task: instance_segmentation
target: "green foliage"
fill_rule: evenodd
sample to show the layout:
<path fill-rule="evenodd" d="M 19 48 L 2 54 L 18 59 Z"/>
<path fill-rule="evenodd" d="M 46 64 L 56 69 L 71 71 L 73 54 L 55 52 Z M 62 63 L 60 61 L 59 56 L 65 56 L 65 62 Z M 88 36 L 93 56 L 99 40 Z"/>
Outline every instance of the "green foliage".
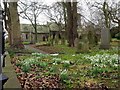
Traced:
<path fill-rule="evenodd" d="M 53 56 L 55 55 L 50 55 L 38 53 L 32 53 L 32 55 L 31 56 L 27 56 L 27 58 L 21 58 L 24 60 L 22 60 L 16 64 L 16 65 L 21 67 L 23 72 L 30 72 L 31 68 L 34 67 L 35 67 L 35 70 L 39 72 L 41 76 L 46 76 L 55 75 L 59 76 L 59 77 L 61 81 L 65 86 L 66 87 L 71 88 L 69 87 L 74 87 L 81 84 L 81 82 L 83 83 L 91 78 L 91 77 L 96 79 L 97 78 L 99 77 L 100 81 L 102 81 L 101 77 L 102 78 L 106 79 L 107 78 L 111 79 L 118 78 L 117 74 L 116 74 L 118 69 L 119 71 L 118 63 L 118 59 L 117 48 L 112 48 L 109 50 L 93 50 L 89 52 L 91 53 L 85 53 L 75 54 L 71 53 L 67 54 L 60 54 Z"/>
<path fill-rule="evenodd" d="M 60 73 L 60 77 L 61 81 L 65 82 L 65 81 L 69 79 L 69 76 L 67 70 L 66 69 L 64 70 Z"/>
<path fill-rule="evenodd" d="M 115 37 L 116 38 L 120 40 L 120 32 L 116 34 Z"/>
<path fill-rule="evenodd" d="M 37 53 L 32 53 L 32 56 L 39 57 L 40 58 L 44 58 L 49 56 L 47 54 Z"/>
<path fill-rule="evenodd" d="M 58 67 L 56 66 L 52 66 L 49 71 L 53 73 L 55 73 L 59 72 Z"/>
<path fill-rule="evenodd" d="M 91 61 L 92 69 L 90 70 L 91 72 L 90 73 L 94 76 L 98 76 L 100 74 L 111 72 L 114 70 L 116 70 L 118 67 L 118 55 L 116 54 L 111 55 L 109 54 L 104 53 L 104 54 L 99 55 L 101 54 L 97 54 L 93 56 L 87 55 L 89 56 L 85 56 L 85 58 L 90 60 Z"/>
<path fill-rule="evenodd" d="M 15 53 L 14 50 L 10 49 L 8 49 L 8 54 L 9 52 L 10 57 L 14 57 Z"/>
<path fill-rule="evenodd" d="M 22 65 L 22 68 L 21 68 L 23 72 L 27 73 L 28 72 L 29 72 L 31 67 L 29 66 L 31 65 L 29 65 L 25 64 L 27 65 Z"/>
<path fill-rule="evenodd" d="M 47 67 L 48 65 L 48 63 L 46 62 L 39 62 L 38 65 L 39 66 L 43 68 Z"/>
<path fill-rule="evenodd" d="M 70 63 L 69 61 L 63 61 L 63 67 L 67 69 L 68 67 L 69 69 Z"/>
<path fill-rule="evenodd" d="M 60 59 L 62 58 L 53 58 L 52 61 L 53 59 L 55 64 L 60 64 L 62 60 Z"/>
<path fill-rule="evenodd" d="M 16 63 L 17 68 L 18 66 L 22 66 L 22 63 L 18 62 L 19 63 Z"/>
<path fill-rule="evenodd" d="M 76 52 L 76 48 L 67 47 L 66 45 L 55 45 L 54 47 L 58 48 L 58 52 L 68 54 L 72 54 Z"/>
<path fill-rule="evenodd" d="M 46 41 L 38 43 L 34 44 L 37 46 L 50 46 L 50 43 Z"/>
<path fill-rule="evenodd" d="M 31 43 L 29 42 L 23 42 L 24 45 L 29 45 Z"/>

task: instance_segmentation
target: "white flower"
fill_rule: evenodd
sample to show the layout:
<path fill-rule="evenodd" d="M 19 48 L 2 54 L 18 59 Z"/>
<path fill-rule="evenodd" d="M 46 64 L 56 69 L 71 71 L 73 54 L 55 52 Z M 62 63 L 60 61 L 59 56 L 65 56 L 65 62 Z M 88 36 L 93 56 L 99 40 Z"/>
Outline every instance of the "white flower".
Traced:
<path fill-rule="evenodd" d="M 58 56 L 60 54 L 57 53 L 55 54 L 49 54 L 52 56 Z"/>
<path fill-rule="evenodd" d="M 75 56 L 75 54 L 71 55 L 74 56 Z"/>
<path fill-rule="evenodd" d="M 66 63 L 70 64 L 70 61 L 63 61 L 61 62 Z"/>

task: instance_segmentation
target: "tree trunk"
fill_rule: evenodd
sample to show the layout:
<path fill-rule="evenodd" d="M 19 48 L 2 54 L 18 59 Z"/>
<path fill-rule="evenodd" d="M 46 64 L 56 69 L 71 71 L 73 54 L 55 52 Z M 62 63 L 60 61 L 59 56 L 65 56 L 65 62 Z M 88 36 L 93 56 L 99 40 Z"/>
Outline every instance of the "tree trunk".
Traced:
<path fill-rule="evenodd" d="M 24 47 L 24 45 L 22 43 L 20 30 L 20 26 L 18 13 L 17 8 L 17 2 L 9 2 L 9 9 L 10 13 L 11 25 L 11 31 L 10 31 L 12 38 L 11 36 L 12 40 L 12 46 L 10 47 L 17 48 L 23 49 Z"/>
<path fill-rule="evenodd" d="M 35 43 L 37 43 L 38 42 L 37 37 L 37 26 L 36 24 L 34 28 L 35 32 Z"/>
<path fill-rule="evenodd" d="M 73 47 L 74 47 L 74 41 L 73 38 L 74 40 L 73 35 L 73 16 L 72 12 L 73 14 L 72 9 L 71 2 L 67 2 L 66 4 L 67 10 L 67 27 L 68 41 L 68 46 Z"/>
<path fill-rule="evenodd" d="M 64 28 L 65 27 L 65 34 L 66 34 L 66 36 L 67 36 L 67 16 L 66 16 L 67 15 L 67 12 L 66 12 L 66 3 L 62 2 L 63 5 L 63 12 L 64 12 L 64 22 L 65 22 Z M 67 38 L 67 37 L 66 38 Z"/>
<path fill-rule="evenodd" d="M 69 42 L 68 46 L 72 47 L 76 46 L 74 44 L 74 42 L 78 35 L 77 30 L 77 2 L 66 2 L 67 14 L 67 28 L 68 40 L 68 44 Z"/>
<path fill-rule="evenodd" d="M 119 19 L 118 24 L 119 30 L 120 28 L 120 21 Z"/>
<path fill-rule="evenodd" d="M 78 38 L 77 25 L 77 4 L 76 0 L 73 2 L 73 34 L 74 42 L 76 38 Z"/>
<path fill-rule="evenodd" d="M 37 24 L 36 19 L 36 15 L 34 13 L 34 19 L 35 17 L 34 21 L 34 25 L 35 33 L 35 43 L 37 43 L 38 42 L 37 37 Z"/>

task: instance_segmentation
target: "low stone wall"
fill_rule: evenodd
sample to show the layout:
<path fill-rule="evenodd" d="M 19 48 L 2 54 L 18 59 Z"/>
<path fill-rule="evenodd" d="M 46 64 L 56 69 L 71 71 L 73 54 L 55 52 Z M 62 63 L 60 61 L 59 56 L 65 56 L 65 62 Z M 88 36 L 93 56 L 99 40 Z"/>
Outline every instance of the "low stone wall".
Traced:
<path fill-rule="evenodd" d="M 4 85 L 4 89 L 6 90 L 7 89 L 11 89 L 22 90 L 21 86 L 18 79 L 17 78 L 15 71 L 12 64 L 11 63 L 11 59 L 7 51 L 5 61 L 5 66 L 2 70 L 3 74 L 7 76 L 9 78 L 5 84 Z"/>

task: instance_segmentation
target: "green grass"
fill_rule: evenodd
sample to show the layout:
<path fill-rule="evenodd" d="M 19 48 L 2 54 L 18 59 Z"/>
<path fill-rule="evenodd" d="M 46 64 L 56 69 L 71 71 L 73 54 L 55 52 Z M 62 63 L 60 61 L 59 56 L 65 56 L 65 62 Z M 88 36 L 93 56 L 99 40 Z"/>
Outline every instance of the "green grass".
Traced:
<path fill-rule="evenodd" d="M 71 88 L 78 87 L 79 85 L 84 87 L 85 83 L 90 84 L 97 84 L 104 83 L 106 86 L 111 87 L 119 87 L 117 86 L 116 86 L 118 82 L 118 77 L 117 75 L 119 67 L 117 69 L 114 65 L 118 64 L 117 63 L 113 56 L 111 55 L 117 55 L 117 49 L 115 48 L 108 50 L 92 50 L 88 53 L 74 54 L 75 53 L 75 49 L 71 49 L 68 47 L 63 46 L 62 49 L 64 50 L 65 54 L 61 54 L 57 56 L 46 55 L 42 54 L 35 53 L 30 56 L 23 56 L 28 58 L 21 59 L 21 57 L 19 57 L 22 63 L 23 62 L 28 62 L 25 64 L 27 64 L 26 66 L 22 65 L 20 65 L 22 68 L 23 72 L 28 72 L 30 73 L 31 68 L 33 68 L 35 64 L 36 64 L 38 68 L 37 69 L 39 70 L 35 70 L 34 73 L 38 73 L 35 71 L 39 71 L 41 74 L 41 76 L 58 75 L 59 75 L 61 82 L 66 88 Z M 97 55 L 101 55 L 98 57 L 97 59 Z M 56 47 L 62 47 L 60 46 L 62 45 L 58 46 Z M 90 58 L 95 57 L 92 59 Z M 107 58 L 110 57 L 112 58 Z M 69 50 L 69 54 L 68 52 Z M 111 66 L 112 65 L 114 66 Z"/>
<path fill-rule="evenodd" d="M 76 48 L 72 47 L 69 47 L 65 45 L 55 45 L 54 47 L 59 49 L 59 52 L 62 53 L 68 54 L 72 54 L 76 52 Z"/>
<path fill-rule="evenodd" d="M 26 42 L 28 41 L 22 43 L 25 45 L 29 45 L 30 43 L 31 42 Z"/>
<path fill-rule="evenodd" d="M 57 56 L 45 55 L 46 54 L 35 53 L 28 55 L 24 55 L 25 53 L 30 52 L 32 53 L 32 51 L 25 50 L 21 50 L 15 49 L 17 50 L 9 49 L 8 50 L 9 52 L 12 57 L 17 53 L 15 52 L 21 52 L 23 56 L 18 56 L 17 55 L 18 59 L 16 62 L 16 66 L 17 66 L 21 67 L 22 71 L 26 73 L 36 73 L 36 77 L 39 78 L 43 76 L 55 75 L 57 74 L 60 78 L 61 83 L 67 88 L 71 88 L 80 87 L 78 86 L 84 87 L 85 85 L 85 83 L 90 84 L 99 84 L 104 83 L 106 86 L 111 87 L 118 87 L 118 70 L 120 69 L 119 65 L 117 68 L 113 65 L 117 65 L 116 60 L 112 59 L 112 57 L 110 58 L 106 58 L 104 61 L 105 56 L 107 56 L 108 54 L 109 57 L 115 55 L 113 54 L 118 54 L 118 47 L 115 47 L 116 43 L 113 48 L 112 46 L 109 50 L 100 50 L 97 48 L 95 48 L 86 53 L 82 53 L 76 54 L 76 48 L 66 47 L 68 46 L 62 45 L 55 45 L 54 47 L 59 49 L 55 52 L 63 53 Z M 40 76 L 37 76 L 38 70 L 40 74 Z M 96 58 L 97 55 L 100 55 L 100 57 Z M 32 68 L 34 68 L 35 69 L 31 71 Z M 90 58 L 95 57 L 92 59 Z M 98 58 L 98 62 L 97 60 Z M 110 63 L 111 61 L 111 65 Z M 99 66 L 100 64 L 100 68 Z M 113 66 L 111 66 L 112 64 Z M 104 67 L 101 67 L 102 66 Z"/>

